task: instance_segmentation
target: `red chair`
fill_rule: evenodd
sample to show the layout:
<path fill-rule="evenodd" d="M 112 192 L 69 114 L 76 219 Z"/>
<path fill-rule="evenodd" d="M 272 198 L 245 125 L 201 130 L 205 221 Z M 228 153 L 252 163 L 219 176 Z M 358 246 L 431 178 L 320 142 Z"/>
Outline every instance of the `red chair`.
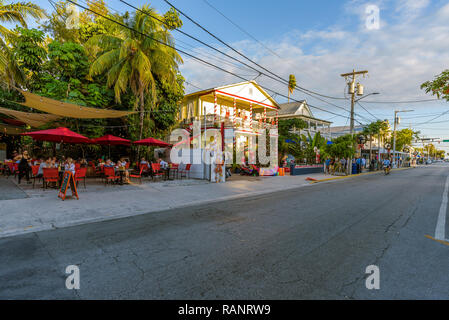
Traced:
<path fill-rule="evenodd" d="M 117 182 L 120 178 L 120 176 L 116 176 L 115 173 L 114 168 L 110 167 L 103 167 L 104 173 L 105 183 L 106 185 L 109 181 L 113 182 Z"/>
<path fill-rule="evenodd" d="M 190 174 L 191 164 L 186 164 L 185 168 L 183 170 L 179 171 L 180 175 L 181 180 L 183 177 L 188 178 L 189 172 Z"/>
<path fill-rule="evenodd" d="M 75 170 L 79 170 L 81 168 L 81 164 L 77 162 L 75 164 Z"/>
<path fill-rule="evenodd" d="M 8 173 L 8 179 L 10 175 L 14 175 L 14 178 L 18 173 L 18 163 L 10 162 L 7 163 L 7 164 L 9 172 Z"/>
<path fill-rule="evenodd" d="M 32 174 L 31 179 L 33 179 L 33 189 L 35 186 L 35 182 L 38 177 L 38 174 L 40 165 L 34 165 L 30 168 L 32 168 Z"/>
<path fill-rule="evenodd" d="M 141 165 L 140 167 L 140 171 L 139 174 L 129 174 L 129 178 L 135 178 L 140 180 L 140 184 L 142 184 L 142 173 L 144 169 L 145 165 Z"/>
<path fill-rule="evenodd" d="M 174 180 L 176 174 L 176 177 L 179 177 L 179 164 L 172 164 L 169 172 L 172 173 L 173 173 L 173 178 Z M 171 178 L 169 177 L 168 177 L 169 179 Z"/>
<path fill-rule="evenodd" d="M 59 173 L 57 168 L 43 168 L 43 186 L 46 190 L 48 186 L 48 183 L 53 182 L 58 183 L 59 181 Z"/>
<path fill-rule="evenodd" d="M 85 190 L 86 188 L 86 180 L 87 168 L 78 168 L 80 169 L 76 169 L 75 174 L 75 180 L 78 187 L 78 185 L 79 181 L 83 181 Z"/>
<path fill-rule="evenodd" d="M 162 178 L 164 174 L 163 170 L 162 172 L 161 169 L 160 164 L 158 163 L 152 163 L 151 166 L 153 173 L 153 180 L 155 176 L 156 177 L 160 176 Z"/>

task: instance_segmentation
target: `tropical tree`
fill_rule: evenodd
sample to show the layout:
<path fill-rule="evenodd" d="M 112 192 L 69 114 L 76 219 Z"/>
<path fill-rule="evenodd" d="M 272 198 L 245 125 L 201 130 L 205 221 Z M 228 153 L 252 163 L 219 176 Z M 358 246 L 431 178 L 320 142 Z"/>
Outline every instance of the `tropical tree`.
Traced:
<path fill-rule="evenodd" d="M 413 138 L 417 136 L 420 132 L 418 130 L 417 132 L 407 128 L 403 129 L 396 132 L 396 150 L 402 151 L 405 146 L 408 146 L 412 144 Z M 393 141 L 391 143 L 393 146 Z"/>
<path fill-rule="evenodd" d="M 442 98 L 448 100 L 449 102 L 449 69 L 442 72 L 442 73 L 435 77 L 436 78 L 432 81 L 428 81 L 424 83 L 421 85 L 421 89 L 425 89 L 426 93 L 432 92 L 432 95 L 436 95 L 438 98 Z"/>
<path fill-rule="evenodd" d="M 1 24 L 0 27 L 0 80 L 8 85 L 8 86 L 23 82 L 25 77 L 16 62 L 10 49 L 9 44 L 16 35 L 15 32 L 10 30 Z M 19 2 L 7 4 L 4 0 L 0 0 L 0 22 L 5 23 L 18 23 L 23 27 L 27 27 L 26 20 L 30 17 L 37 19 L 45 18 L 45 12 L 37 5 L 30 2 Z"/>
<path fill-rule="evenodd" d="M 314 136 L 312 137 L 310 133 L 308 131 L 307 137 L 306 135 L 302 135 L 301 140 L 302 138 L 302 147 L 304 155 L 304 156 L 307 160 L 307 163 L 315 163 L 315 156 L 316 158 L 315 148 L 319 150 L 323 156 L 325 151 L 324 147 L 326 144 L 326 139 L 322 136 L 321 136 L 320 132 L 316 132 Z"/>
<path fill-rule="evenodd" d="M 122 94 L 126 93 L 130 89 L 135 96 L 134 109 L 139 112 L 139 127 L 138 138 L 141 139 L 143 135 L 145 118 L 149 119 L 149 113 L 154 107 L 156 100 L 156 87 L 157 81 L 166 84 L 175 84 L 177 79 L 178 65 L 182 60 L 174 48 L 174 41 L 168 29 L 158 21 L 150 17 L 150 15 L 163 19 L 153 8 L 146 5 L 130 17 L 123 19 L 123 23 L 130 28 L 119 28 L 115 34 L 101 34 L 92 36 L 87 43 L 88 47 L 99 48 L 99 53 L 90 68 L 90 76 L 92 77 L 104 74 L 107 79 L 107 86 L 113 87 L 116 101 L 120 103 Z"/>
<path fill-rule="evenodd" d="M 289 101 L 290 94 L 292 94 L 296 86 L 296 79 L 294 75 L 292 73 L 289 77 L 288 90 L 288 103 Z"/>
<path fill-rule="evenodd" d="M 328 156 L 335 158 L 350 158 L 354 156 L 355 152 L 355 136 L 350 134 L 342 136 L 333 139 L 331 144 L 327 144 L 322 148 Z"/>
<path fill-rule="evenodd" d="M 307 124 L 304 120 L 300 119 L 280 119 L 278 125 L 278 135 L 279 133 L 278 142 L 278 147 L 280 159 L 283 159 L 286 154 L 290 154 L 297 158 L 301 158 L 302 154 L 301 143 L 301 135 L 293 133 L 295 130 L 299 130 L 307 128 Z"/>

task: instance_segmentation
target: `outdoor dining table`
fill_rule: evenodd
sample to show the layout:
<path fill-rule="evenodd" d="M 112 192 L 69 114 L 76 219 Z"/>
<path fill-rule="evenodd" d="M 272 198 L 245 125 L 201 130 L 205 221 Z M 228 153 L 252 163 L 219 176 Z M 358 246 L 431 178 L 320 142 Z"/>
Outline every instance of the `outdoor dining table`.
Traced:
<path fill-rule="evenodd" d="M 120 179 L 118 183 L 119 185 L 123 185 L 124 184 L 123 179 L 124 173 L 125 175 L 126 169 L 123 167 L 119 168 L 114 168 L 117 173 L 118 171 L 120 178 Z"/>
<path fill-rule="evenodd" d="M 162 168 L 162 169 L 164 172 L 164 180 L 174 180 L 175 178 L 175 174 L 178 175 L 178 167 L 174 167 L 170 164 L 167 168 Z M 170 173 L 173 172 L 173 179 L 170 179 Z"/>

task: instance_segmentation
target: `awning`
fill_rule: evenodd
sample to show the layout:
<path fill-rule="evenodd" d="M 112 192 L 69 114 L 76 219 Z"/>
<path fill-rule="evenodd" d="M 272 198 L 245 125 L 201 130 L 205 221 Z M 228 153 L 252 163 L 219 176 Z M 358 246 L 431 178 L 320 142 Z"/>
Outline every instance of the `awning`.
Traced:
<path fill-rule="evenodd" d="M 21 103 L 23 105 L 38 110 L 63 117 L 87 119 L 114 118 L 118 118 L 127 116 L 137 112 L 133 111 L 121 111 L 105 109 L 101 109 L 82 106 L 56 100 L 40 96 L 17 88 L 24 96 L 26 101 Z"/>
<path fill-rule="evenodd" d="M 38 127 L 46 124 L 46 123 L 54 121 L 61 118 L 62 117 L 58 116 L 48 114 L 29 113 L 0 107 L 0 113 L 8 115 L 13 117 L 31 126 L 32 127 Z"/>

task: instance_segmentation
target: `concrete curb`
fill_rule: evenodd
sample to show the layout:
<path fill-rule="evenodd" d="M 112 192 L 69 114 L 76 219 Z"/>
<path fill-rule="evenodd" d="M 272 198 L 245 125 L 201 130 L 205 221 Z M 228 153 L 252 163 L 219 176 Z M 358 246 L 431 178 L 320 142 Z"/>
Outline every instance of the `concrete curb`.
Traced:
<path fill-rule="evenodd" d="M 35 226 L 31 226 L 24 228 L 0 231 L 0 239 L 37 232 L 53 230 L 93 223 L 107 221 L 111 221 L 119 219 L 137 216 L 169 210 L 190 207 L 198 205 L 205 205 L 217 202 L 233 200 L 266 194 L 276 192 L 286 191 L 300 188 L 310 186 L 310 184 L 303 183 L 280 188 L 268 189 L 249 192 L 234 195 L 218 197 L 213 199 L 193 201 L 179 205 L 167 205 L 167 208 L 148 209 L 143 212 L 126 213 L 120 214 L 115 214 L 108 216 L 95 217 L 78 220 L 69 221 L 62 223 L 50 224 Z"/>
<path fill-rule="evenodd" d="M 375 171 L 373 172 L 369 172 L 352 175 L 345 176 L 341 176 L 330 178 L 313 181 L 311 181 L 311 185 L 312 184 L 323 182 L 338 180 L 352 178 L 368 175 L 381 174 L 384 172 L 382 171 Z M 393 169 L 390 171 L 400 171 L 405 170 L 414 169 L 414 167 L 409 167 L 405 168 L 401 168 Z"/>

